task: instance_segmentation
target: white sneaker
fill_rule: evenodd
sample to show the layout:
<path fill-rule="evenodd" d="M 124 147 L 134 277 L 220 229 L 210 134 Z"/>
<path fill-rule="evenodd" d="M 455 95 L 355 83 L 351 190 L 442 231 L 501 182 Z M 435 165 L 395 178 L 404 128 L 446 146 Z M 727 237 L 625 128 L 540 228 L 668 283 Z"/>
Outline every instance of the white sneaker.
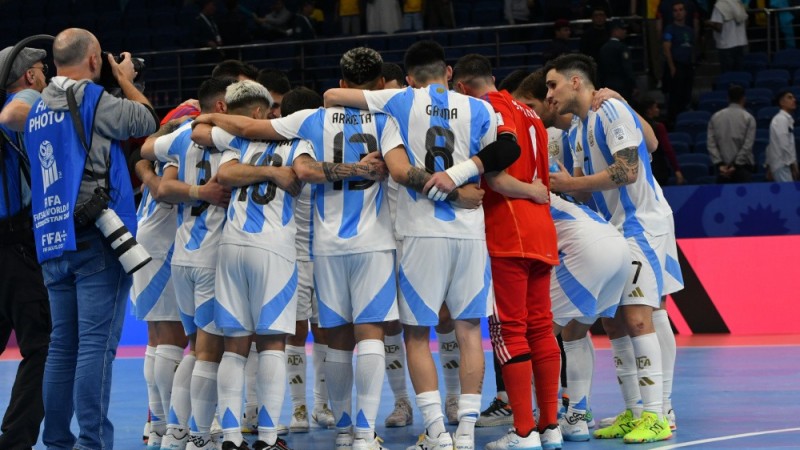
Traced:
<path fill-rule="evenodd" d="M 335 450 L 351 450 L 353 446 L 354 442 L 354 437 L 352 433 L 348 432 L 346 433 L 338 433 L 335 439 Z"/>
<path fill-rule="evenodd" d="M 383 440 L 376 435 L 375 435 L 373 439 L 370 441 L 363 439 L 354 439 L 352 443 L 352 450 L 388 450 L 387 448 L 382 446 Z"/>
<path fill-rule="evenodd" d="M 211 424 L 210 431 L 211 440 L 216 443 L 216 442 L 220 443 L 220 447 L 224 439 L 222 427 L 221 426 L 216 415 L 215 415 L 213 419 Z"/>
<path fill-rule="evenodd" d="M 398 427 L 404 427 L 413 424 L 413 412 L 409 400 L 405 398 L 396 400 L 394 409 L 390 415 L 385 419 L 385 425 L 387 428 Z"/>
<path fill-rule="evenodd" d="M 454 447 L 452 438 L 448 432 L 442 432 L 437 438 L 432 438 L 427 435 L 427 432 L 423 432 L 419 437 L 418 442 L 414 445 L 410 446 L 405 450 L 453 450 Z"/>
<path fill-rule="evenodd" d="M 475 450 L 475 441 L 474 436 L 466 435 L 459 435 L 454 438 L 454 450 Z"/>
<path fill-rule="evenodd" d="M 562 448 L 563 444 L 563 440 L 562 433 L 559 427 L 552 428 L 547 428 L 544 432 L 540 433 L 540 440 L 543 450 L 558 450 Z"/>
<path fill-rule="evenodd" d="M 299 405 L 294 408 L 289 427 L 289 431 L 293 433 L 307 433 L 309 430 L 309 424 L 306 407 L 305 405 Z"/>
<path fill-rule="evenodd" d="M 445 414 L 449 424 L 452 425 L 458 425 L 458 411 L 459 395 L 447 395 L 445 401 Z"/>
<path fill-rule="evenodd" d="M 588 441 L 590 438 L 588 423 L 583 419 L 583 415 L 578 415 L 566 416 L 566 415 L 559 420 L 559 427 L 564 440 L 569 441 L 575 441 L 579 442 L 584 441 Z"/>
<path fill-rule="evenodd" d="M 217 447 L 214 442 L 210 436 L 204 436 L 190 435 L 188 442 L 186 446 L 186 450 L 213 450 Z"/>
<path fill-rule="evenodd" d="M 284 436 L 288 435 L 289 431 L 289 428 L 284 424 L 278 424 L 276 427 L 278 436 Z"/>
<path fill-rule="evenodd" d="M 584 419 L 587 423 L 587 427 L 590 428 L 595 428 L 596 423 L 591 408 L 587 408 L 585 416 Z"/>
<path fill-rule="evenodd" d="M 324 428 L 332 428 L 335 424 L 334 417 L 332 411 L 328 408 L 327 404 L 315 405 L 311 418 L 321 427 Z"/>
<path fill-rule="evenodd" d="M 163 435 L 159 434 L 152 430 L 149 434 L 147 441 L 147 445 L 146 450 L 160 450 L 163 438 Z"/>
<path fill-rule="evenodd" d="M 241 432 L 244 434 L 258 434 L 258 419 L 256 410 L 252 410 L 252 411 L 244 413 L 241 422 Z"/>
<path fill-rule="evenodd" d="M 665 418 L 666 417 L 669 424 L 671 430 L 674 431 L 677 429 L 676 422 L 676 417 L 674 411 L 674 409 L 670 409 L 668 412 L 664 413 Z"/>
<path fill-rule="evenodd" d="M 189 436 L 188 432 L 185 428 L 168 427 L 166 432 L 162 438 L 160 450 L 183 450 L 186 448 Z"/>
<path fill-rule="evenodd" d="M 614 424 L 617 418 L 617 416 L 613 417 L 608 417 L 601 419 L 597 425 L 598 429 L 606 428 Z"/>
<path fill-rule="evenodd" d="M 149 420 L 145 423 L 142 436 L 143 442 L 145 444 L 149 444 L 150 428 L 150 422 Z"/>
<path fill-rule="evenodd" d="M 519 436 L 514 429 L 510 429 L 508 433 L 498 440 L 488 443 L 485 447 L 486 450 L 505 450 L 509 449 L 522 450 L 542 450 L 541 442 L 539 433 L 536 430 L 532 430 L 529 436 L 525 437 Z"/>

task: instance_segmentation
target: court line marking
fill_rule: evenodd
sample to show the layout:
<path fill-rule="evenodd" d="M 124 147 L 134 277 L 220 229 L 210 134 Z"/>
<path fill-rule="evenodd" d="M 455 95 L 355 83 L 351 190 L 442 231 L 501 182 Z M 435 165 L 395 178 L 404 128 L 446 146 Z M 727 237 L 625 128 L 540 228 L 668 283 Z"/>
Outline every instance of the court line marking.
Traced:
<path fill-rule="evenodd" d="M 792 428 L 772 430 L 757 432 L 745 433 L 741 434 L 724 436 L 693 441 L 651 448 L 653 450 L 668 450 L 702 444 L 749 437 L 771 434 L 783 433 L 800 431 L 800 427 L 798 428 Z"/>

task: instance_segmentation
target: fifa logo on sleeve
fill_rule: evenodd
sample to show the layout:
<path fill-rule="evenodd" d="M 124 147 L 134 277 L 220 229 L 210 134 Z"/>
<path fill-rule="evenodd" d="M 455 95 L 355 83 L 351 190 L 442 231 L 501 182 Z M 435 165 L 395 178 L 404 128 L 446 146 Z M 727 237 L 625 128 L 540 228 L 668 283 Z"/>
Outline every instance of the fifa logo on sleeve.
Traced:
<path fill-rule="evenodd" d="M 43 185 L 45 193 L 50 186 L 62 177 L 58 170 L 54 156 L 54 149 L 50 141 L 45 140 L 41 144 L 39 148 L 38 154 L 41 165 Z"/>

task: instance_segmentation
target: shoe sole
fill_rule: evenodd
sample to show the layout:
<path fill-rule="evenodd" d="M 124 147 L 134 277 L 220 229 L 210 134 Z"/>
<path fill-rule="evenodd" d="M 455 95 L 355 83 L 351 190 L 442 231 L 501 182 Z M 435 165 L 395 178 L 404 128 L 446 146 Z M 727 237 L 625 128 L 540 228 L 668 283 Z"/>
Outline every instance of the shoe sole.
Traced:
<path fill-rule="evenodd" d="M 631 444 L 650 443 L 663 441 L 668 440 L 672 438 L 672 437 L 671 433 L 669 436 L 661 438 L 646 439 L 636 440 L 623 439 L 623 442 L 627 444 Z"/>
<path fill-rule="evenodd" d="M 307 424 L 305 427 L 289 427 L 289 432 L 294 433 L 308 433 L 310 428 Z"/>
<path fill-rule="evenodd" d="M 398 423 L 393 423 L 385 422 L 385 427 L 388 428 L 398 428 L 405 427 L 409 426 L 413 424 L 413 420 L 410 420 L 402 423 L 396 422 Z"/>
<path fill-rule="evenodd" d="M 581 442 L 588 441 L 590 440 L 590 436 L 589 434 L 581 435 L 570 435 L 562 434 L 562 437 L 564 441 L 576 442 Z"/>

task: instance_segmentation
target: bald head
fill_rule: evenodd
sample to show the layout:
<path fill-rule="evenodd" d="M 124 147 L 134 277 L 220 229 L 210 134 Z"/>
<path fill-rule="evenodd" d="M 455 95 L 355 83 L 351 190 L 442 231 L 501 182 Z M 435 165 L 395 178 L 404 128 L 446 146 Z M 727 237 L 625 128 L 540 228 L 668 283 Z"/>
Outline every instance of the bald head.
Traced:
<path fill-rule="evenodd" d="M 53 45 L 53 54 L 54 62 L 57 67 L 68 67 L 81 65 L 89 57 L 94 55 L 99 56 L 100 50 L 100 46 L 99 42 L 95 36 L 87 30 L 76 28 L 71 28 L 63 31 L 56 36 Z"/>

